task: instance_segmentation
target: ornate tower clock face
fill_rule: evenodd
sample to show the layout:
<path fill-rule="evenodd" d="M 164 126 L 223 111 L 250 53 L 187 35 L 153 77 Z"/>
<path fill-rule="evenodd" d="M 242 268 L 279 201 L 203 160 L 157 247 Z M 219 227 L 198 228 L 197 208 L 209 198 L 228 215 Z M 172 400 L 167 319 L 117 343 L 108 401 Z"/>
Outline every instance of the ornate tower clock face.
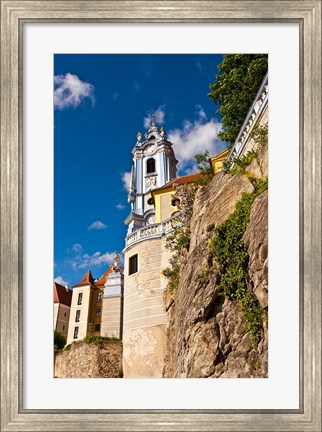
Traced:
<path fill-rule="evenodd" d="M 149 146 L 145 149 L 145 153 L 146 155 L 150 155 L 154 153 L 155 153 L 156 149 L 156 146 L 155 145 L 151 145 Z"/>
<path fill-rule="evenodd" d="M 150 225 L 155 223 L 155 215 L 153 214 L 154 215 L 150 215 L 147 219 L 147 224 Z"/>

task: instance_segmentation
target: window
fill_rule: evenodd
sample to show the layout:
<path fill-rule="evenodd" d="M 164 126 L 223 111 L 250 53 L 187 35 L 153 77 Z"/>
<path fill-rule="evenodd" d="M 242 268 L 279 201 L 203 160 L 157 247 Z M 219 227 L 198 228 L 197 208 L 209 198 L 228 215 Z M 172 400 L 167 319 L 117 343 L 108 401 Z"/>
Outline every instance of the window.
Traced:
<path fill-rule="evenodd" d="M 171 205 L 175 207 L 179 207 L 180 205 L 180 199 L 178 198 L 173 198 L 171 202 Z"/>
<path fill-rule="evenodd" d="M 64 316 L 65 317 L 67 317 L 67 313 L 65 311 Z"/>
<path fill-rule="evenodd" d="M 80 318 L 80 314 L 81 312 L 82 311 L 78 310 L 76 312 L 75 322 L 79 322 Z"/>
<path fill-rule="evenodd" d="M 131 275 L 137 272 L 138 270 L 138 255 L 136 254 L 129 258 L 129 275 Z"/>
<path fill-rule="evenodd" d="M 63 332 L 65 330 L 65 326 L 63 326 L 62 330 L 63 328 Z"/>
<path fill-rule="evenodd" d="M 95 324 L 95 331 L 100 331 L 100 324 Z"/>
<path fill-rule="evenodd" d="M 96 310 L 96 316 L 99 317 L 100 315 L 101 310 L 102 309 L 98 308 Z"/>
<path fill-rule="evenodd" d="M 103 293 L 100 291 L 98 294 L 98 302 L 101 302 L 102 300 Z"/>
<path fill-rule="evenodd" d="M 154 173 L 155 171 L 155 162 L 154 158 L 151 158 L 147 160 L 147 173 Z"/>
<path fill-rule="evenodd" d="M 81 305 L 82 303 L 82 301 L 83 293 L 79 293 L 78 296 L 78 300 L 77 305 Z"/>
<path fill-rule="evenodd" d="M 74 330 L 74 334 L 73 339 L 78 339 L 78 335 L 79 327 L 75 327 Z"/>

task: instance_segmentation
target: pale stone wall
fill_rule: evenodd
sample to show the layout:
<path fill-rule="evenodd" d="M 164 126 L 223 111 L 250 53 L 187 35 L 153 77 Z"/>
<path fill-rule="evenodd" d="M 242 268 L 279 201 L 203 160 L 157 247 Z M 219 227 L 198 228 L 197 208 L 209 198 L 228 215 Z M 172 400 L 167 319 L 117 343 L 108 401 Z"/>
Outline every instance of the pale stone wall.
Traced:
<path fill-rule="evenodd" d="M 54 320 L 53 324 L 54 326 L 54 330 L 56 330 L 56 325 L 57 319 L 59 308 L 59 303 L 54 303 Z"/>
<path fill-rule="evenodd" d="M 117 378 L 122 377 L 122 346 L 121 342 L 95 345 L 78 342 L 71 345 L 69 349 L 55 355 L 55 363 L 54 378 Z"/>
<path fill-rule="evenodd" d="M 161 269 L 167 267 L 171 254 L 165 247 L 165 237 L 154 239 L 148 239 L 132 246 L 125 251 L 124 290 L 123 369 L 125 378 L 162 377 L 165 352 L 165 339 L 167 318 L 163 302 L 163 291 L 167 284 L 166 278 L 161 275 Z M 138 253 L 138 272 L 129 276 L 129 257 Z"/>
<path fill-rule="evenodd" d="M 122 329 L 122 304 L 123 298 L 119 295 L 115 296 L 105 297 L 103 299 L 102 322 L 101 327 L 101 336 L 106 337 L 115 337 L 121 339 L 122 335 L 121 333 Z"/>
<path fill-rule="evenodd" d="M 72 300 L 70 314 L 69 327 L 68 331 L 67 344 L 69 344 L 75 341 L 74 337 L 74 331 L 75 327 L 79 327 L 78 336 L 78 340 L 82 340 L 87 334 L 88 319 L 88 315 L 90 303 L 90 286 L 83 286 L 81 287 L 75 287 L 73 290 Z M 77 304 L 78 298 L 78 293 L 83 293 L 82 304 L 80 305 Z M 80 318 L 79 322 L 75 322 L 76 316 L 76 311 L 80 309 Z"/>
<path fill-rule="evenodd" d="M 54 306 L 54 330 L 64 335 L 65 338 L 67 339 L 70 311 L 70 307 L 63 304 L 55 303 Z"/>

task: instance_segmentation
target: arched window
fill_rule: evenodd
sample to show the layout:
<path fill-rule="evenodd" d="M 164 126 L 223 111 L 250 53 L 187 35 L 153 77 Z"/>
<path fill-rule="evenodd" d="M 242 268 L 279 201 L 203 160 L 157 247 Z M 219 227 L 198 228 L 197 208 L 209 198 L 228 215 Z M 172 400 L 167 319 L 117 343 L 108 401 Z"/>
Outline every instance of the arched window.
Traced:
<path fill-rule="evenodd" d="M 147 173 L 154 173 L 155 171 L 155 162 L 154 158 L 151 158 L 147 160 Z"/>

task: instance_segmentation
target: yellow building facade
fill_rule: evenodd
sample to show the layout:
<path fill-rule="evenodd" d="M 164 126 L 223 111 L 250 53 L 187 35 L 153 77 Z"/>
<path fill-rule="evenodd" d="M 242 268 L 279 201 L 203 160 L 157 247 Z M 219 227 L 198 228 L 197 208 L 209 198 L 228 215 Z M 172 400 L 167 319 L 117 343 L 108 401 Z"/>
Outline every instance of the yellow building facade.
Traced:
<path fill-rule="evenodd" d="M 209 160 L 212 166 L 214 174 L 216 174 L 223 170 L 223 165 L 225 161 L 229 155 L 230 151 L 227 147 L 226 149 L 216 155 L 212 156 Z"/>

